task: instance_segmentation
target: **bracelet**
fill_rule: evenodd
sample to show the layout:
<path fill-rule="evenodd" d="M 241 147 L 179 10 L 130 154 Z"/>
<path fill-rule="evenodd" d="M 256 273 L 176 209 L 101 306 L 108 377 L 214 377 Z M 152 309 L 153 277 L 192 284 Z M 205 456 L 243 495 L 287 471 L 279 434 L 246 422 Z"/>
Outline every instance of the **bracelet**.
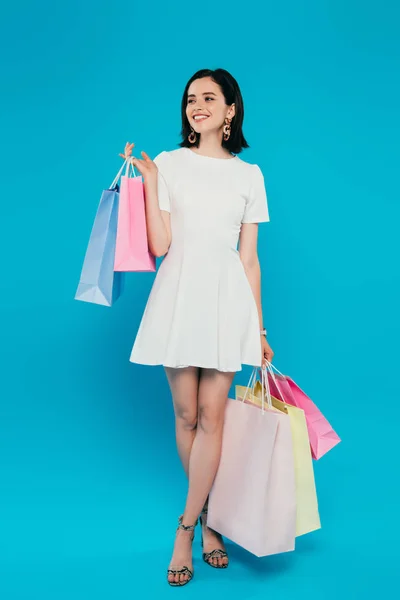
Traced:
<path fill-rule="evenodd" d="M 268 336 L 267 335 L 267 331 L 264 327 L 264 329 L 260 330 L 260 335 Z"/>

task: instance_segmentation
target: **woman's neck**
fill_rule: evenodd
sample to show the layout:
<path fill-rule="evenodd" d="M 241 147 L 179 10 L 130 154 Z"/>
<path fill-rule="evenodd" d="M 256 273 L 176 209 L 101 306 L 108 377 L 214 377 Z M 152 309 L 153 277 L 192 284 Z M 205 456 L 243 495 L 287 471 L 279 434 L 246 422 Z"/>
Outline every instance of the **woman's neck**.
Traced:
<path fill-rule="evenodd" d="M 206 156 L 213 158 L 229 158 L 233 156 L 229 151 L 222 147 L 221 143 L 217 140 L 213 139 L 208 140 L 206 139 L 201 139 L 199 147 L 192 147 L 192 151 L 198 154 Z"/>

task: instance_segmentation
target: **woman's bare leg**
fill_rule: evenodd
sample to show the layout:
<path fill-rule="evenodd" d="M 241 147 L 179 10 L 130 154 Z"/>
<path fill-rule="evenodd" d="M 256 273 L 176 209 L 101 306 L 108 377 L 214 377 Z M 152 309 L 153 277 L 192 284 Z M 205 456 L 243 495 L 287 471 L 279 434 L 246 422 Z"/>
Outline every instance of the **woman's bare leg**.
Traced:
<path fill-rule="evenodd" d="M 184 525 L 192 525 L 198 517 L 206 501 L 217 470 L 220 458 L 225 407 L 230 387 L 235 373 L 225 373 L 212 369 L 200 369 L 200 376 L 198 381 L 197 406 L 198 421 L 195 430 L 194 441 L 180 429 L 179 450 L 183 460 L 190 454 L 188 463 L 189 483 L 189 489 L 183 519 Z M 189 384 L 190 378 L 195 372 L 193 367 L 189 367 L 187 371 L 183 369 L 166 370 L 168 379 L 172 382 L 171 390 L 175 398 L 182 399 L 183 407 L 188 410 L 190 404 L 182 390 L 194 390 Z M 171 567 L 187 565 L 192 570 L 192 552 L 191 533 L 179 530 L 176 536 L 174 550 L 170 565 Z M 202 527 L 205 534 L 204 545 L 204 551 L 209 551 L 206 546 L 214 544 L 211 550 L 217 547 L 224 548 L 220 536 L 208 528 Z M 169 575 L 168 580 L 177 582 L 188 579 L 186 575 Z M 187 425 L 192 420 L 193 414 L 188 418 L 184 419 Z M 182 403 L 174 401 L 174 407 Z M 191 442 L 191 450 L 187 451 Z"/>
<path fill-rule="evenodd" d="M 198 409 L 199 413 L 197 429 L 190 456 L 189 467 L 189 489 L 183 519 L 184 524 L 192 524 L 197 518 L 207 500 L 220 461 L 224 416 L 226 404 L 234 373 L 221 372 L 214 369 L 201 369 L 198 399 Z M 204 552 L 209 552 L 217 548 L 224 549 L 221 536 L 207 527 L 203 519 Z M 227 558 L 215 558 L 215 564 L 222 564 L 227 563 Z"/>
<path fill-rule="evenodd" d="M 177 369 L 165 367 L 165 371 L 171 391 L 174 406 L 176 430 L 176 441 L 179 455 L 186 473 L 189 473 L 189 461 L 192 445 L 196 434 L 198 410 L 198 394 L 200 369 L 196 367 L 190 367 Z M 178 530 L 176 536 L 174 550 L 170 566 L 179 568 L 186 566 L 192 570 L 192 532 Z M 170 574 L 167 579 L 172 582 L 185 581 L 188 575 L 174 575 Z M 184 521 L 185 525 L 191 524 Z"/>
<path fill-rule="evenodd" d="M 200 369 L 197 367 L 190 367 L 179 369 L 170 368 L 166 367 L 165 370 L 172 396 L 175 416 L 176 442 L 179 456 L 182 462 L 185 471 L 188 476 L 189 468 L 189 459 L 192 446 L 196 433 L 198 414 L 198 394 Z"/>

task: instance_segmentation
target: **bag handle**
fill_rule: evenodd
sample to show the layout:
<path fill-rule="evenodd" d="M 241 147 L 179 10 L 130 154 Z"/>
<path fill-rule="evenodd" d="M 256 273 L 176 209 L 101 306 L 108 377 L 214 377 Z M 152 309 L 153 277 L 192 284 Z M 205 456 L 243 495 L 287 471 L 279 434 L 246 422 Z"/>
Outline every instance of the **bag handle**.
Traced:
<path fill-rule="evenodd" d="M 281 401 L 286 404 L 286 402 L 283 395 L 274 373 L 273 370 L 274 368 L 279 374 L 283 375 L 277 368 L 267 361 L 267 364 L 266 369 L 270 374 L 273 381 L 279 393 Z M 269 388 L 269 384 L 268 382 L 268 386 Z M 265 378 L 268 379 L 268 377 Z"/>
<path fill-rule="evenodd" d="M 273 369 L 280 375 L 284 377 L 285 377 L 285 375 L 277 369 L 277 367 L 271 363 L 267 361 L 267 365 L 270 370 L 272 371 Z"/>
<path fill-rule="evenodd" d="M 109 187 L 108 189 L 113 189 L 119 180 L 122 175 L 125 166 L 126 166 L 125 175 L 129 177 L 130 173 L 129 172 L 129 167 L 131 167 L 132 168 L 133 176 L 136 177 L 136 172 L 134 167 L 132 163 L 132 158 L 130 157 L 129 159 L 125 159 L 122 165 L 112 183 Z"/>
<path fill-rule="evenodd" d="M 113 189 L 117 183 L 121 176 L 127 160 L 125 158 L 125 160 L 118 172 L 112 183 L 109 187 L 108 189 Z"/>
<path fill-rule="evenodd" d="M 125 172 L 125 176 L 129 177 L 129 166 L 131 167 L 134 178 L 135 177 L 137 176 L 136 173 L 134 166 L 132 162 L 133 157 L 128 157 L 130 158 L 126 160 L 127 164 L 126 170 Z"/>
<path fill-rule="evenodd" d="M 254 368 L 250 376 L 244 397 L 242 398 L 242 402 L 244 402 L 247 396 L 249 389 L 253 389 L 254 388 L 254 384 L 255 382 L 253 380 L 256 374 L 256 368 Z"/>
<path fill-rule="evenodd" d="M 268 407 L 272 409 L 272 402 L 271 397 L 268 380 L 264 367 L 261 371 L 262 395 L 262 414 L 266 413 L 265 412 L 265 396 L 267 397 L 267 401 Z M 256 380 L 258 367 L 254 367 L 254 368 L 250 376 L 248 384 L 246 388 L 246 391 L 241 401 L 244 403 L 248 393 L 249 389 L 254 389 L 255 382 Z"/>

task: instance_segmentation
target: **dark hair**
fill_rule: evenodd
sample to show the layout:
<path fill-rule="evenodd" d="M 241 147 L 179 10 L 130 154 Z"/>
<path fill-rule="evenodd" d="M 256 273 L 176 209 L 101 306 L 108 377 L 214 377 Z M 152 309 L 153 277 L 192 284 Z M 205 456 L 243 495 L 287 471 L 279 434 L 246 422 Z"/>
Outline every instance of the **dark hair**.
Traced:
<path fill-rule="evenodd" d="M 206 69 L 199 70 L 190 78 L 185 87 L 182 99 L 181 107 L 182 127 L 181 132 L 182 140 L 178 145 L 182 147 L 198 147 L 200 140 L 200 134 L 196 132 L 197 141 L 193 144 L 188 141 L 188 137 L 191 132 L 191 127 L 187 118 L 186 111 L 188 96 L 188 91 L 191 84 L 194 80 L 210 77 L 214 82 L 220 86 L 227 105 L 235 104 L 235 115 L 231 124 L 231 133 L 229 138 L 226 142 L 222 137 L 222 146 L 232 153 L 237 154 L 241 152 L 244 148 L 250 148 L 242 132 L 242 127 L 244 116 L 244 108 L 242 95 L 238 84 L 236 80 L 228 71 L 219 68 L 214 70 Z"/>

